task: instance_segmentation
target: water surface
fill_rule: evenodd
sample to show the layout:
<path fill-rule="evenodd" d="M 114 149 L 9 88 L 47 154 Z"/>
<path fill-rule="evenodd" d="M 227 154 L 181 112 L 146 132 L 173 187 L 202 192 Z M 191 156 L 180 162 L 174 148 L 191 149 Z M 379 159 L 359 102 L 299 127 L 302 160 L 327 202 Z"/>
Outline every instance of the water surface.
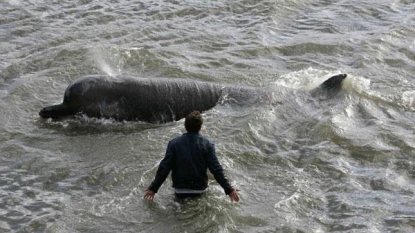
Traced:
<path fill-rule="evenodd" d="M 415 228 L 415 154 L 414 119 L 415 101 L 415 2 L 411 0 L 322 1 L 296 0 L 171 1 L 87 0 L 72 1 L 3 0 L 0 6 L 0 232 L 413 232 Z M 224 103 L 204 114 L 206 121 L 203 134 L 215 142 L 218 156 L 234 186 L 240 189 L 241 203 L 232 203 L 212 178 L 208 194 L 202 198 L 181 203 L 173 198 L 170 178 L 164 183 L 152 204 L 141 199 L 157 169 L 158 162 L 163 158 L 167 142 L 184 131 L 182 121 L 161 125 L 82 118 L 57 121 L 39 119 L 38 112 L 42 107 L 61 102 L 66 86 L 78 77 L 91 74 L 128 75 L 153 78 L 182 78 L 223 84 L 275 89 L 276 103 L 244 106 Z M 310 99 L 308 91 L 332 75 L 339 73 L 349 74 L 341 93 L 334 98 L 323 100 Z"/>

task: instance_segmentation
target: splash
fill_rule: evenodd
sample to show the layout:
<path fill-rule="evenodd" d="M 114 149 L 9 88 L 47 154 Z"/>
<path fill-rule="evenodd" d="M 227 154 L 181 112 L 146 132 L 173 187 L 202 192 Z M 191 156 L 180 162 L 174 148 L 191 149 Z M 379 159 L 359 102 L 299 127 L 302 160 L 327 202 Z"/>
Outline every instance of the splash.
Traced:
<path fill-rule="evenodd" d="M 402 99 L 403 105 L 407 106 L 409 109 L 414 110 L 415 110 L 415 91 L 406 91 L 402 93 Z"/>
<path fill-rule="evenodd" d="M 357 93 L 360 96 L 370 100 L 389 105 L 402 107 L 409 110 L 415 110 L 415 91 L 411 90 L 405 91 L 401 91 L 403 92 L 397 94 L 383 93 L 376 90 L 371 89 L 370 84 L 371 86 L 371 80 L 366 78 L 357 76 L 349 75 L 347 79 L 343 83 L 343 89 L 349 92 Z"/>
<path fill-rule="evenodd" d="M 343 89 L 350 91 L 354 91 L 360 94 L 365 93 L 370 91 L 370 88 L 371 80 L 363 77 L 359 77 L 351 75 L 347 75 L 349 76 L 344 80 L 343 85 Z"/>

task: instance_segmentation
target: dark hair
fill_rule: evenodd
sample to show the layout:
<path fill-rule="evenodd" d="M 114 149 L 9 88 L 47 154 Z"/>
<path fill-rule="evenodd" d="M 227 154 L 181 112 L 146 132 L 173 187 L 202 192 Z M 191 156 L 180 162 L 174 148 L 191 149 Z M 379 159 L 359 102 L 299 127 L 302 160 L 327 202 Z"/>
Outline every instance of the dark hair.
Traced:
<path fill-rule="evenodd" d="M 185 128 L 187 131 L 188 132 L 199 132 L 203 123 L 203 119 L 201 113 L 198 111 L 194 111 L 185 117 Z"/>

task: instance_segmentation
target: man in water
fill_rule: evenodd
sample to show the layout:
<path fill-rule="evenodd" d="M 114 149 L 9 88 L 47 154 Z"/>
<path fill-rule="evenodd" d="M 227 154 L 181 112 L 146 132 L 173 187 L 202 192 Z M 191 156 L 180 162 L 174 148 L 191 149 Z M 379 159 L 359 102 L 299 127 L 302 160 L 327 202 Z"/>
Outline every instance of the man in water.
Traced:
<path fill-rule="evenodd" d="M 224 174 L 223 169 L 216 156 L 214 145 L 210 143 L 208 139 L 199 134 L 203 123 L 203 119 L 199 111 L 194 111 L 185 118 L 185 123 L 186 133 L 170 141 L 168 144 L 164 159 L 161 161 L 154 180 L 146 191 L 144 198 L 148 200 L 152 200 L 160 187 L 172 169 L 172 176 L 173 186 L 175 190 L 175 195 L 179 198 L 198 196 L 204 193 L 208 185 L 207 168 L 213 175 L 217 182 L 221 185 L 225 192 L 233 201 L 239 202 L 239 197 L 236 189 L 232 188 Z"/>

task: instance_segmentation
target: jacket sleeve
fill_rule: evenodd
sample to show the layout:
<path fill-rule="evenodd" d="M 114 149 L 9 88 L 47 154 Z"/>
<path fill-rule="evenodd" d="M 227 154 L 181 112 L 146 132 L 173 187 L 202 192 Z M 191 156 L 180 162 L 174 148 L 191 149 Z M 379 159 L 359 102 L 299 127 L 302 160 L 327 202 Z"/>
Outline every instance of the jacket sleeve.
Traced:
<path fill-rule="evenodd" d="M 228 180 L 224 174 L 223 169 L 217 158 L 214 145 L 213 144 L 209 144 L 208 153 L 208 167 L 210 171 L 213 175 L 216 180 L 221 186 L 224 190 L 227 195 L 231 193 L 233 189 Z"/>
<path fill-rule="evenodd" d="M 151 184 L 148 189 L 151 190 L 156 193 L 162 184 L 166 179 L 173 167 L 174 163 L 174 152 L 172 148 L 171 142 L 169 142 L 167 148 L 165 156 L 163 160 L 161 161 L 154 180 Z"/>

